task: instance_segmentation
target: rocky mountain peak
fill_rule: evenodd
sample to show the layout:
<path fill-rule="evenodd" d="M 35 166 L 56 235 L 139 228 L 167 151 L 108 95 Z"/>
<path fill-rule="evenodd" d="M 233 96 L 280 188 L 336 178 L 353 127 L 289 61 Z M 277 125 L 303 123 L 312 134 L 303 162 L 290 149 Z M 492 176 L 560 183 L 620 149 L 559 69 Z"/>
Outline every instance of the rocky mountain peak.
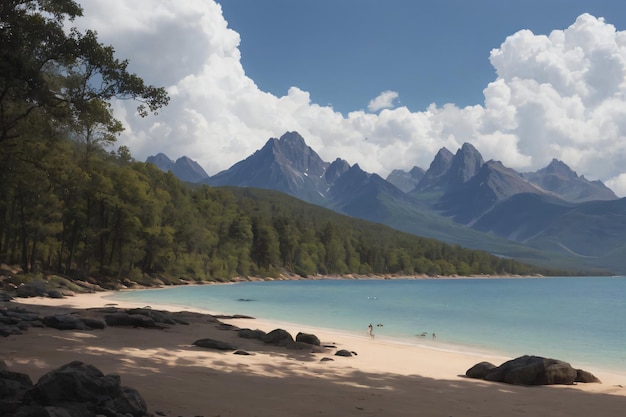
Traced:
<path fill-rule="evenodd" d="M 157 166 L 161 170 L 166 172 L 170 170 L 174 164 L 173 160 L 163 153 L 159 153 L 153 156 L 149 156 L 146 160 L 147 163 L 151 163 Z"/>
<path fill-rule="evenodd" d="M 153 156 L 149 156 L 146 160 L 147 163 L 151 163 L 157 166 L 161 170 L 165 172 L 171 171 L 174 175 L 183 181 L 194 183 L 201 181 L 209 177 L 205 170 L 195 161 L 185 156 L 178 158 L 175 162 L 166 155 L 162 153 L 159 153 Z"/>
<path fill-rule="evenodd" d="M 430 188 L 441 188 L 442 185 L 441 180 L 450 168 L 454 155 L 447 148 L 443 147 L 438 151 L 426 172 L 416 187 L 416 190 L 422 190 Z"/>
<path fill-rule="evenodd" d="M 589 181 L 584 176 L 580 176 L 562 161 L 553 158 L 549 165 L 533 173 L 524 173 L 523 177 L 545 190 L 556 195 L 564 200 L 574 202 L 580 202 L 596 200 L 612 200 L 617 199 L 616 195 L 600 181 Z"/>
<path fill-rule="evenodd" d="M 573 179 L 578 178 L 578 176 L 575 171 L 574 171 L 567 165 L 563 162 L 554 158 L 553 158 L 548 166 L 538 171 L 538 173 L 550 174 L 557 175 L 567 178 Z"/>
<path fill-rule="evenodd" d="M 330 164 L 325 173 L 325 179 L 328 184 L 332 184 L 343 174 L 350 169 L 349 163 L 342 159 L 338 158 Z"/>
<path fill-rule="evenodd" d="M 474 176 L 482 166 L 484 163 L 482 156 L 474 146 L 469 143 L 464 143 L 454 156 L 449 169 L 445 176 L 449 186 L 457 186 L 466 182 Z"/>
<path fill-rule="evenodd" d="M 299 172 L 318 177 L 322 176 L 329 164 L 323 161 L 315 151 L 307 145 L 304 139 L 298 132 L 287 132 L 278 139 L 272 138 L 267 142 L 266 147 L 270 146 L 278 164 L 290 166 L 293 169 Z"/>

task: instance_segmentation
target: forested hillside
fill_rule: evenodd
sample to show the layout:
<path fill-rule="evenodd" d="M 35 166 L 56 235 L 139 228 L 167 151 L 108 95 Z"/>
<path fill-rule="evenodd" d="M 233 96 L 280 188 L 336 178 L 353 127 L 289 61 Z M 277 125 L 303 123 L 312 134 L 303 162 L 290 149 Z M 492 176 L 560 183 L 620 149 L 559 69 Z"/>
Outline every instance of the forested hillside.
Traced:
<path fill-rule="evenodd" d="M 208 280 L 227 280 L 237 276 L 277 276 L 283 272 L 308 276 L 315 274 L 524 274 L 546 272 L 517 262 L 424 239 L 375 224 L 354 220 L 282 195 L 237 189 L 216 189 L 206 186 L 192 188 L 152 165 L 133 161 L 129 149 L 124 147 L 108 153 L 122 127 L 112 113 L 110 102 L 114 97 L 139 100 L 138 116 L 147 116 L 169 102 L 164 89 L 145 85 L 141 78 L 127 72 L 127 62 L 115 60 L 113 47 L 101 45 L 93 32 L 63 31 L 63 20 L 80 16 L 80 8 L 70 0 L 57 2 L 23 1 L 3 5 L 0 32 L 0 221 L 0 263 L 19 264 L 24 272 L 50 271 L 80 278 L 91 276 L 140 281 L 146 276 Z"/>

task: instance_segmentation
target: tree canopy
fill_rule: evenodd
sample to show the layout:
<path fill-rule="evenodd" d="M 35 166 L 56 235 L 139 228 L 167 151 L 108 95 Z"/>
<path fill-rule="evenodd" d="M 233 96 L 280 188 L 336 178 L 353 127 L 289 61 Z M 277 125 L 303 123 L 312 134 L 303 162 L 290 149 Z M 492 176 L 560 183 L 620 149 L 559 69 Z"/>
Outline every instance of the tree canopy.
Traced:
<path fill-rule="evenodd" d="M 128 61 L 115 59 L 113 47 L 100 44 L 95 32 L 89 30 L 83 33 L 74 28 L 67 30 L 66 24 L 83 15 L 81 7 L 73 0 L 7 0 L 0 3 L 0 142 L 10 141 L 25 136 L 29 119 L 43 117 L 53 118 L 56 123 L 66 127 L 70 124 L 81 124 L 85 126 L 99 126 L 103 132 L 116 133 L 121 128 L 112 117 L 108 103 L 111 98 L 128 98 L 140 101 L 138 112 L 142 117 L 168 103 L 168 97 L 164 89 L 146 85 L 141 78 L 127 71 Z"/>

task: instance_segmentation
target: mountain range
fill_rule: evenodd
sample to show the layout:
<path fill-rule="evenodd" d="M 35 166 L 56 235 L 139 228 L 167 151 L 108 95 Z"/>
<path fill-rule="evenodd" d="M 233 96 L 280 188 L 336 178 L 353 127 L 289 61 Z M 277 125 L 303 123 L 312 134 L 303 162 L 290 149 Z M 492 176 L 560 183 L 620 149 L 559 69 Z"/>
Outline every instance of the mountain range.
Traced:
<path fill-rule="evenodd" d="M 181 157 L 174 161 L 166 155 L 162 153 L 157 153 L 159 154 L 147 158 L 146 162 L 154 164 L 160 169 L 165 172 L 171 172 L 182 181 L 193 183 L 199 182 L 209 177 L 205 170 L 195 161 L 185 156 Z"/>
<path fill-rule="evenodd" d="M 626 199 L 620 199 L 600 181 L 590 181 L 578 175 L 563 162 L 555 159 L 546 167 L 535 172 L 519 173 L 495 160 L 486 161 L 473 145 L 466 143 L 454 153 L 445 148 L 440 149 L 426 171 L 417 166 L 408 171 L 394 170 L 385 179 L 338 158 L 332 162 L 323 161 L 298 132 L 288 132 L 279 138 L 270 138 L 264 146 L 245 159 L 211 177 L 201 169 L 190 170 L 200 176 L 191 176 L 189 167 L 200 167 L 186 156 L 174 162 L 163 154 L 150 157 L 148 161 L 186 181 L 219 186 L 252 187 L 279 191 L 350 216 L 388 225 L 400 230 L 540 265 L 576 270 L 626 273 Z"/>

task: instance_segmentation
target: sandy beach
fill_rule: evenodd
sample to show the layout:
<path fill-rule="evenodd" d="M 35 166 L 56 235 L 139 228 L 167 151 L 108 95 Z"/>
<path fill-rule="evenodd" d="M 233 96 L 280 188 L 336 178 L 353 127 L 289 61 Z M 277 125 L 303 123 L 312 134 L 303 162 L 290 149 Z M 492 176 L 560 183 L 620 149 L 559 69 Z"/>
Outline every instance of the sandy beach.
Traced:
<path fill-rule="evenodd" d="M 580 384 L 572 386 L 515 386 L 469 379 L 462 375 L 473 365 L 485 360 L 497 365 L 511 358 L 479 356 L 460 352 L 423 348 L 370 338 L 364 329 L 363 336 L 261 321 L 254 319 L 230 319 L 221 321 L 243 328 L 260 329 L 267 332 L 281 327 L 295 336 L 298 332 L 313 333 L 325 344 L 335 344 L 337 348 L 357 352 L 357 357 L 334 357 L 334 349 L 323 353 L 313 353 L 265 345 L 259 341 L 239 338 L 234 331 L 220 329 L 203 315 L 194 315 L 189 325 L 177 325 L 162 329 L 108 327 L 104 330 L 82 331 L 61 331 L 49 328 L 32 328 L 22 335 L 15 335 L 0 339 L 0 356 L 12 371 L 27 373 L 35 382 L 42 375 L 75 359 L 93 365 L 106 374 L 120 374 L 123 384 L 137 389 L 146 401 L 151 414 L 165 416 L 219 416 L 223 417 L 244 416 L 457 416 L 473 417 L 526 415 L 531 416 L 623 416 L 626 405 L 626 375 L 588 369 L 602 380 L 603 384 Z M 46 314 L 117 304 L 116 307 L 144 307 L 127 303 L 123 304 L 106 299 L 107 293 L 77 295 L 63 299 L 37 298 L 19 299 L 9 304 Z M 252 355 L 235 355 L 231 352 L 216 351 L 192 346 L 194 340 L 211 338 L 229 342 Z M 153 309 L 180 311 L 180 307 L 152 305 Z"/>

